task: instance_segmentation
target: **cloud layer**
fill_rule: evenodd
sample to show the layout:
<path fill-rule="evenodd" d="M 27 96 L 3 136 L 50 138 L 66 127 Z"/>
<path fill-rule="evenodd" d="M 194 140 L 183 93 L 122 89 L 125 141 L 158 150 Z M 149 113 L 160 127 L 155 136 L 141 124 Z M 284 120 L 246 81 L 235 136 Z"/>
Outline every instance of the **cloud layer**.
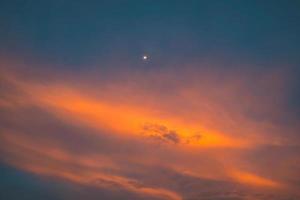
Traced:
<path fill-rule="evenodd" d="M 90 69 L 79 73 L 73 72 L 50 70 L 36 66 L 24 67 L 20 63 L 2 62 L 1 70 L 0 107 L 1 111 L 0 138 L 1 162 L 38 175 L 65 180 L 85 187 L 114 192 L 133 194 L 138 199 L 276 199 L 296 198 L 298 194 L 300 176 L 299 171 L 300 165 L 299 126 L 295 117 L 286 111 L 290 76 L 280 70 L 271 69 L 262 71 L 254 70 L 225 70 L 217 64 L 195 64 L 147 71 L 123 67 L 121 71 Z"/>

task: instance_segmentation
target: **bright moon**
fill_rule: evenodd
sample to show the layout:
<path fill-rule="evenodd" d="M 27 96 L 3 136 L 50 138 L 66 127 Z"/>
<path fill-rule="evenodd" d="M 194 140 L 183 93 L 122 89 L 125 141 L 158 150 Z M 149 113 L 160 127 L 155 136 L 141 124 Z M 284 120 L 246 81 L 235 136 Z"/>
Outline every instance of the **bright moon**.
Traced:
<path fill-rule="evenodd" d="M 143 60 L 147 60 L 148 58 L 148 56 L 147 55 L 143 55 Z"/>

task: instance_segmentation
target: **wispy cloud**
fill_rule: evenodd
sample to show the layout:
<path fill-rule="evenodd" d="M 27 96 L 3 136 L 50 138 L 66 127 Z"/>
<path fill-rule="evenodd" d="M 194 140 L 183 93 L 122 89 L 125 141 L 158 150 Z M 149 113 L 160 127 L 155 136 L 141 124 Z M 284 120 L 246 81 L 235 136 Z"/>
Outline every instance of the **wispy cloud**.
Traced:
<path fill-rule="evenodd" d="M 21 69 L 2 68 L 1 81 L 5 87 L 1 88 L 0 106 L 1 112 L 0 116 L 1 146 L 2 161 L 37 174 L 62 178 L 81 184 L 113 190 L 125 190 L 139 195 L 162 199 L 183 199 L 195 197 L 201 193 L 209 192 L 200 189 L 206 184 L 211 184 L 211 189 L 220 196 L 234 196 L 233 191 L 243 193 L 244 188 L 248 188 L 249 194 L 255 191 L 286 194 L 293 193 L 297 187 L 293 182 L 299 176 L 297 172 L 299 151 L 293 154 L 282 150 L 282 156 L 289 155 L 291 159 L 285 160 L 285 165 L 280 164 L 282 159 L 277 160 L 274 149 L 268 147 L 283 149 L 300 146 L 297 134 L 299 127 L 294 123 L 295 119 L 291 118 L 289 126 L 285 124 L 281 116 L 290 117 L 284 113 L 285 97 L 284 89 L 289 87 L 285 78 L 273 71 L 268 71 L 264 74 L 259 74 L 254 70 L 219 74 L 219 70 L 200 70 L 195 65 L 184 70 L 177 68 L 176 74 L 169 71 L 153 72 L 125 71 L 121 74 L 106 71 L 108 79 L 97 79 L 94 74 L 99 72 L 88 73 L 84 75 L 70 74 L 64 78 L 55 71 L 42 72 L 32 66 L 31 71 L 25 76 Z M 271 169 L 258 159 L 262 148 L 275 168 Z"/>

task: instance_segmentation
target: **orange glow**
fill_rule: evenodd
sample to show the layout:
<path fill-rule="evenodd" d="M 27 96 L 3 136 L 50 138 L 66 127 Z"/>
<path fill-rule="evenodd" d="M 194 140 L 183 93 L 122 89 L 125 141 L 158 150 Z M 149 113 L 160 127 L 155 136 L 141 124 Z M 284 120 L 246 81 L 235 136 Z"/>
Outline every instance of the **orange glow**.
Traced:
<path fill-rule="evenodd" d="M 123 86 L 119 84 L 106 88 L 100 84 L 99 88 L 85 91 L 83 87 L 62 81 L 52 82 L 27 81 L 11 76 L 6 76 L 7 81 L 19 91 L 7 98 L 0 98 L 0 107 L 12 112 L 17 117 L 11 117 L 11 124 L 17 123 L 16 130 L 7 125 L 0 134 L 0 148 L 3 161 L 9 164 L 38 174 L 63 178 L 81 184 L 111 189 L 121 188 L 138 194 L 173 200 L 185 199 L 183 195 L 179 192 L 163 186 L 141 181 L 136 177 L 128 175 L 135 171 L 135 165 L 172 170 L 189 180 L 208 179 L 213 181 L 234 182 L 259 188 L 282 188 L 286 182 L 269 173 L 262 165 L 254 165 L 248 157 L 252 151 L 258 150 L 265 144 L 271 145 L 275 143 L 281 145 L 281 141 L 277 142 L 275 135 L 271 136 L 274 125 L 272 123 L 258 122 L 246 116 L 248 112 L 265 106 L 260 105 L 260 100 L 250 95 L 245 98 L 246 109 L 233 103 L 229 105 L 227 98 L 235 99 L 237 95 L 243 97 L 244 92 L 234 96 L 236 88 L 220 88 L 221 95 L 216 95 L 213 91 L 216 87 L 209 82 L 201 86 L 188 87 L 189 85 L 182 88 L 176 85 L 177 94 L 168 96 L 161 91 L 155 92 L 129 85 Z M 58 140 L 49 136 L 54 141 L 48 141 L 35 132 L 35 126 L 23 131 L 24 122 L 18 127 L 18 120 L 25 120 L 17 115 L 18 111 L 23 114 L 27 108 L 33 108 L 39 111 L 55 123 L 60 124 L 52 130 L 57 132 L 52 137 L 59 137 L 65 135 L 64 128 L 60 131 L 61 126 L 70 128 L 67 135 L 70 141 L 64 141 L 64 136 Z M 81 138 L 86 139 L 90 145 L 90 139 L 95 141 L 97 147 L 81 147 Z M 249 171 L 262 167 L 260 175 L 243 171 L 245 165 Z M 101 139 L 109 141 L 109 147 L 103 147 Z M 72 148 L 68 149 L 68 144 L 73 142 Z M 74 127 L 79 128 L 79 132 L 73 131 Z M 119 162 L 128 164 L 123 167 Z M 120 143 L 126 147 L 119 148 Z M 159 97 L 151 99 L 155 94 Z M 221 100 L 219 96 L 227 97 Z M 44 129 L 38 126 L 39 131 Z M 74 135 L 76 141 L 72 141 Z M 139 97 L 134 96 L 137 92 Z"/>
<path fill-rule="evenodd" d="M 122 188 L 142 195 L 157 197 L 168 200 L 182 200 L 181 196 L 172 191 L 160 188 L 149 187 L 138 182 L 138 180 L 132 179 L 122 176 L 112 175 L 102 172 L 103 168 L 115 169 L 119 168 L 115 164 L 105 157 L 97 156 L 94 158 L 90 157 L 88 158 L 81 156 L 70 154 L 60 149 L 54 149 L 45 145 L 41 145 L 37 143 L 33 143 L 31 138 L 25 137 L 16 137 L 9 133 L 1 135 L 3 144 L 8 154 L 14 155 L 16 152 L 20 159 L 15 160 L 7 156 L 6 161 L 17 167 L 37 174 L 62 178 L 78 183 L 91 186 L 110 189 Z M 29 159 L 32 162 L 27 162 Z M 78 166 L 76 167 L 69 167 L 71 166 Z M 24 161 L 24 159 L 28 160 Z"/>
<path fill-rule="evenodd" d="M 183 142 L 182 144 L 194 147 L 231 147 L 242 148 L 247 147 L 250 145 L 248 141 L 227 136 L 223 134 L 217 133 L 213 130 L 207 131 L 200 126 L 177 117 L 162 117 L 160 113 L 154 112 L 141 106 L 137 106 L 122 104 L 111 103 L 82 96 L 74 91 L 71 92 L 67 89 L 65 90 L 61 88 L 50 88 L 50 91 L 59 91 L 59 93 L 51 92 L 47 91 L 47 95 L 40 92 L 35 94 L 36 97 L 41 106 L 46 107 L 52 112 L 54 111 L 57 115 L 67 120 L 72 120 L 96 128 L 107 130 L 121 134 L 125 133 L 130 135 L 134 134 L 140 136 L 148 136 L 152 134 L 151 131 L 143 129 L 146 124 L 151 124 L 164 126 L 170 130 L 175 131 Z M 199 132 L 201 133 L 200 139 L 196 137 Z"/>
<path fill-rule="evenodd" d="M 276 188 L 281 186 L 280 184 L 274 181 L 264 178 L 248 172 L 244 172 L 236 170 L 231 173 L 234 179 L 239 182 L 246 184 L 248 184 L 259 187 L 276 187 Z"/>

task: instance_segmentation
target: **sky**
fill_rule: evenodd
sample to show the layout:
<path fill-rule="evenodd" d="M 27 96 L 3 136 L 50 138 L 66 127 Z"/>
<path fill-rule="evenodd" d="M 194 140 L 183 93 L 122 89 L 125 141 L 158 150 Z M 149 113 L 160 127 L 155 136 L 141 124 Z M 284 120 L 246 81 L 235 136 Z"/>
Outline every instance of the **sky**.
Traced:
<path fill-rule="evenodd" d="M 0 199 L 97 200 L 296 200 L 300 198 L 300 43 L 300 3 L 296 0 L 280 1 L 196 0 L 178 1 L 122 0 L 104 1 L 56 0 L 48 1 L 26 0 L 1 0 L 0 8 Z"/>

